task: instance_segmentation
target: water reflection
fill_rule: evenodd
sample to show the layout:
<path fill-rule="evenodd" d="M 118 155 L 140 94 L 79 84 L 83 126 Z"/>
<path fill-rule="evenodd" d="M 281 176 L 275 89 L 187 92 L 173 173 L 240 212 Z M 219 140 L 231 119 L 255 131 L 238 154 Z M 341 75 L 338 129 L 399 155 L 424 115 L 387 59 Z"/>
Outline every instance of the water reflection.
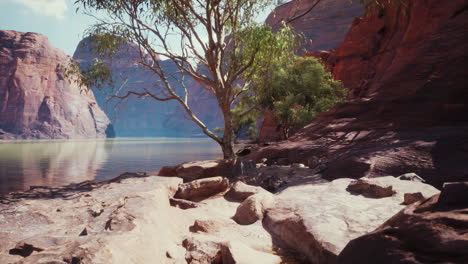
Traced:
<path fill-rule="evenodd" d="M 192 160 L 211 159 L 219 157 L 220 153 L 219 147 L 211 140 L 201 139 L 174 139 L 157 138 L 153 139 L 121 139 L 66 141 L 20 141 L 0 143 L 0 195 L 13 191 L 24 190 L 34 185 L 55 186 L 95 179 L 109 179 L 127 171 L 157 171 L 161 166 L 170 165 Z"/>
<path fill-rule="evenodd" d="M 10 191 L 26 189 L 33 185 L 39 185 L 54 186 L 94 179 L 97 171 L 107 160 L 112 147 L 112 142 L 100 141 L 42 141 L 37 143 L 33 142 L 0 144 L 0 193 L 5 193 Z"/>

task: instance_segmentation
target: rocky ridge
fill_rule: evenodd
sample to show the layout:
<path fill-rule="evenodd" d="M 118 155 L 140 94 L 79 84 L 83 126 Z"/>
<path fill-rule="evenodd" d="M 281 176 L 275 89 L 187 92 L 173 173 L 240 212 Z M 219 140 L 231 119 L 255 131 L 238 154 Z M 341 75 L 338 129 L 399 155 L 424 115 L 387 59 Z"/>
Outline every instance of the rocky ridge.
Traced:
<path fill-rule="evenodd" d="M 46 36 L 34 33 L 24 33 L 15 31 L 1 30 L 0 36 L 0 139 L 57 139 L 80 138 L 103 138 L 107 135 L 112 135 L 112 127 L 108 118 L 98 105 L 92 92 L 82 92 L 78 85 L 67 80 L 63 70 L 68 64 L 71 58 L 58 49 L 51 46 Z"/>

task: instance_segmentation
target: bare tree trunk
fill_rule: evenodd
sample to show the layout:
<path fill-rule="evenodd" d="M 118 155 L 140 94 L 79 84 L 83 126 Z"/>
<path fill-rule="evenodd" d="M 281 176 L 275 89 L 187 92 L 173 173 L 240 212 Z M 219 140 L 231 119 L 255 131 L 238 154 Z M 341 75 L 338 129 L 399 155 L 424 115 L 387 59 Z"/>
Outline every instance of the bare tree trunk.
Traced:
<path fill-rule="evenodd" d="M 221 145 L 220 143 L 223 153 L 223 158 L 226 160 L 231 160 L 235 159 L 235 155 L 233 145 L 233 133 L 231 112 L 230 109 L 223 109 L 224 125 L 224 131 L 222 140 Z"/>

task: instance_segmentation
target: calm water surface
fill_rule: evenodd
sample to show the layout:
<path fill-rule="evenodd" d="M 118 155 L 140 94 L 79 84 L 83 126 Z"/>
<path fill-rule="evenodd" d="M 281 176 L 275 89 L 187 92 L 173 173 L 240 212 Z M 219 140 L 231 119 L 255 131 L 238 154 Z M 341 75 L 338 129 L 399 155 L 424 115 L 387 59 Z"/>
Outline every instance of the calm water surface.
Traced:
<path fill-rule="evenodd" d="M 127 171 L 133 172 L 140 171 L 152 172 L 157 171 L 163 166 L 170 165 L 175 165 L 182 162 L 195 160 L 214 159 L 222 156 L 221 151 L 217 144 L 210 139 L 139 138 L 118 138 L 116 139 L 88 140 L 58 141 L 54 140 L 20 141 L 12 141 L 0 142 L 0 195 L 10 192 L 29 189 L 29 186 L 43 185 L 48 186 L 56 186 L 96 179 L 103 180 L 113 178 Z"/>

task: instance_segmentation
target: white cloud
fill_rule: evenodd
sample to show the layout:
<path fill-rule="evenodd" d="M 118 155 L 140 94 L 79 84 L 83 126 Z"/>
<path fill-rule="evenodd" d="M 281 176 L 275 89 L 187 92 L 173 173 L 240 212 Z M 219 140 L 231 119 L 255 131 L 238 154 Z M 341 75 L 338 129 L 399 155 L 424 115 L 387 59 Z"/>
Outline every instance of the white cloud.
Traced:
<path fill-rule="evenodd" d="M 22 5 L 36 14 L 41 15 L 53 17 L 59 20 L 65 19 L 65 14 L 68 9 L 67 0 L 8 0 L 11 2 Z"/>

